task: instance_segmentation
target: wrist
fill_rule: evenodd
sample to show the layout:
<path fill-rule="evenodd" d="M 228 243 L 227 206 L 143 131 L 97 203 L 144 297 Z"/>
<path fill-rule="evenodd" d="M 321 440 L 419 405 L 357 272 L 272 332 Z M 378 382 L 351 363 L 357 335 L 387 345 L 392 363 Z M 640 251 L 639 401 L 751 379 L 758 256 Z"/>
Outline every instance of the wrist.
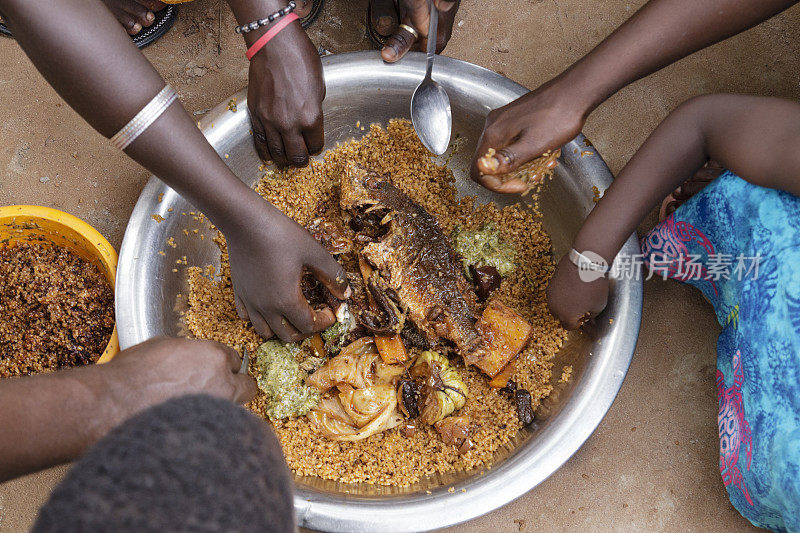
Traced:
<path fill-rule="evenodd" d="M 580 233 L 575 239 L 572 245 L 572 249 L 588 258 L 593 262 L 598 263 L 604 263 L 609 266 L 612 264 L 617 252 L 614 250 L 612 245 L 596 240 L 589 242 L 585 239 L 582 239 Z"/>
<path fill-rule="evenodd" d="M 79 426 L 80 442 L 78 446 L 82 449 L 86 449 L 104 436 L 114 427 L 124 420 L 127 407 L 118 397 L 117 392 L 126 384 L 122 381 L 113 378 L 113 368 L 106 364 L 93 365 L 63 373 L 62 377 L 72 383 L 64 389 L 72 391 L 72 398 L 76 402 L 73 407 L 86 414 Z"/>
<path fill-rule="evenodd" d="M 275 227 L 275 222 L 278 217 L 286 217 L 283 213 L 252 189 L 245 186 L 245 190 L 239 192 L 227 202 L 228 206 L 216 219 L 209 217 L 217 228 L 223 233 L 228 241 L 243 239 L 247 241 L 258 242 L 263 244 L 265 240 L 269 240 Z"/>
<path fill-rule="evenodd" d="M 260 8 L 248 10 L 248 14 L 240 17 L 238 13 L 236 15 L 237 21 L 240 25 L 249 23 L 266 17 L 270 14 L 284 8 L 289 4 L 289 0 L 271 0 L 263 2 L 257 2 Z M 256 29 L 242 34 L 245 44 L 248 49 L 273 27 L 285 18 L 285 16 L 278 18 L 271 23 L 260 27 Z M 298 38 L 306 35 L 299 22 L 296 24 L 291 24 L 280 32 L 283 34 L 293 34 L 292 38 Z M 293 26 L 297 26 L 295 34 Z"/>
<path fill-rule="evenodd" d="M 570 96 L 571 104 L 581 111 L 584 120 L 615 91 L 609 94 L 604 78 L 591 72 L 591 63 L 583 58 L 568 68 L 554 79 L 554 83 L 558 85 L 558 90 Z"/>

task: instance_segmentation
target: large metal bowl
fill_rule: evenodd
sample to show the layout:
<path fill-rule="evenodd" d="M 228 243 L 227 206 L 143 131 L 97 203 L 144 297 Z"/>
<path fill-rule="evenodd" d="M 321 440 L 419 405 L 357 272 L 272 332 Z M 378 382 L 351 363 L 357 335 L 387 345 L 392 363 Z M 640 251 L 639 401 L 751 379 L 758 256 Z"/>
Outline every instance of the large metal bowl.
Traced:
<path fill-rule="evenodd" d="M 574 371 L 570 383 L 556 384 L 554 392 L 538 410 L 536 424 L 520 433 L 514 445 L 498 452 L 490 469 L 431 477 L 408 488 L 336 483 L 315 478 L 296 478 L 295 507 L 301 526 L 330 531 L 391 531 L 428 530 L 466 521 L 500 507 L 535 487 L 563 464 L 583 444 L 603 418 L 619 390 L 633 354 L 640 324 L 642 292 L 641 280 L 616 280 L 595 338 L 573 333 L 557 356 L 554 374 L 559 378 L 561 365 L 572 364 Z M 185 266 L 175 263 L 185 255 L 190 265 L 218 264 L 218 251 L 210 238 L 213 232 L 187 215 L 193 207 L 153 176 L 144 189 L 132 215 L 124 237 L 118 271 L 116 308 L 120 341 L 123 349 L 157 335 L 181 335 L 180 314 L 187 292 Z M 364 133 L 356 124 L 385 123 L 392 117 L 408 117 L 411 93 L 424 75 L 424 55 L 412 54 L 394 66 L 383 63 L 376 52 L 362 52 L 323 58 L 327 95 L 324 106 L 327 147 Z M 458 179 L 459 193 L 477 195 L 480 201 L 504 203 L 526 200 L 492 194 L 467 179 L 468 163 L 488 112 L 524 94 L 527 89 L 493 72 L 455 59 L 437 58 L 434 76 L 446 89 L 452 102 L 454 135 L 460 135 L 461 145 L 449 162 Z M 547 184 L 539 202 L 557 255 L 564 253 L 593 204 L 593 186 L 605 190 L 613 178 L 604 162 L 581 136 L 566 146 L 554 178 Z M 252 146 L 244 93 L 237 94 L 239 112 L 228 111 L 226 100 L 199 123 L 210 142 L 244 183 L 253 184 L 260 176 L 259 161 Z M 638 243 L 632 235 L 622 251 L 632 254 L 639 253 Z M 165 245 L 167 238 L 174 237 L 176 248 Z M 155 213 L 166 219 L 159 224 L 152 219 Z M 206 235 L 200 240 L 193 228 Z"/>

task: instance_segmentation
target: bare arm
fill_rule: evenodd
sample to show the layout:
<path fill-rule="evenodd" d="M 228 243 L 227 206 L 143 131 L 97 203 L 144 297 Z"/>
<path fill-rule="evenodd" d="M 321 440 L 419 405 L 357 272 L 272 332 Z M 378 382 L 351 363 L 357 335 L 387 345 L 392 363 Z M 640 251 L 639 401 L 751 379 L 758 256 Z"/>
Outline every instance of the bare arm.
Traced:
<path fill-rule="evenodd" d="M 627 238 L 654 207 L 709 160 L 714 160 L 754 184 L 783 190 L 800 196 L 800 104 L 785 99 L 735 95 L 709 95 L 690 100 L 677 109 L 658 127 L 624 168 L 590 214 L 574 240 L 573 247 L 580 252 L 593 251 L 610 263 L 619 251 Z M 578 279 L 576 267 L 563 257 L 548 288 L 549 303 L 554 314 L 570 327 L 577 327 L 583 315 L 594 315 L 604 307 L 608 287 L 602 282 L 583 283 Z"/>
<path fill-rule="evenodd" d="M 149 341 L 122 352 L 109 363 L 59 371 L 52 374 L 0 380 L 0 482 L 53 465 L 73 460 L 116 425 L 144 409 L 181 395 L 203 393 L 241 403 L 252 399 L 256 391 L 255 381 L 249 376 L 236 374 L 241 362 L 235 350 L 215 342 L 163 338 Z"/>
<path fill-rule="evenodd" d="M 226 167 L 179 103 L 175 103 L 126 150 L 127 154 L 162 179 L 208 216 L 227 238 L 234 286 L 240 315 L 249 319 L 261 336 L 270 337 L 273 332 L 286 341 L 297 340 L 331 324 L 335 319 L 330 311 L 314 312 L 302 296 L 299 285 L 303 268 L 308 267 L 336 294 L 342 296 L 346 285 L 340 266 L 304 229 L 286 217 L 245 185 Z M 132 43 L 119 24 L 99 0 L 0 0 L 0 10 L 17 37 L 19 43 L 42 74 L 68 103 L 100 133 L 109 137 L 127 123 L 164 85 L 164 81 Z"/>
<path fill-rule="evenodd" d="M 756 2 L 749 0 L 652 0 L 589 53 L 557 77 L 530 93 L 490 114 L 473 161 L 473 178 L 490 188 L 504 192 L 521 192 L 527 188 L 521 183 L 511 182 L 503 184 L 496 178 L 479 174 L 503 174 L 551 149 L 555 149 L 568 142 L 580 132 L 588 115 L 598 106 L 623 87 L 699 50 L 752 27 L 795 4 L 798 0 L 764 0 Z M 489 148 L 502 149 L 497 170 L 478 164 L 478 160 Z"/>
<path fill-rule="evenodd" d="M 782 189 L 800 196 L 800 104 L 783 99 L 724 94 L 704 96 L 693 99 L 679 107 L 656 129 L 622 171 L 589 216 L 573 242 L 577 250 L 592 250 L 607 260 L 613 259 L 628 237 L 651 210 L 709 160 L 714 160 L 751 182 L 761 186 Z"/>

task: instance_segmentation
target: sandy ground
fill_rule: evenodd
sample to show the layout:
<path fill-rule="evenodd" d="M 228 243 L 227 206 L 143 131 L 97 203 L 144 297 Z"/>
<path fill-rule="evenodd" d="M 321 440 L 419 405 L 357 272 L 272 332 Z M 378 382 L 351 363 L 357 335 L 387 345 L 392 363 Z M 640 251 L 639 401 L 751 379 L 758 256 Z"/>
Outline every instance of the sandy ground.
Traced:
<path fill-rule="evenodd" d="M 618 398 L 598 430 L 565 466 L 527 495 L 497 511 L 460 527 L 457 531 L 692 530 L 715 531 L 746 530 L 750 525 L 730 506 L 717 469 L 715 343 L 719 328 L 709 307 L 698 293 L 674 283 L 647 281 L 641 333 L 634 360 Z M 47 205 L 73 213 L 94 225 L 118 248 L 129 215 L 148 174 L 113 148 L 87 125 L 48 87 L 11 39 L 0 40 L 0 205 L 25 203 Z M 621 91 L 593 114 L 584 130 L 616 173 L 668 111 L 688 97 L 708 92 L 737 92 L 800 98 L 800 9 L 793 9 L 753 30 L 693 56 Z M 643 4 L 643 0 L 492 0 L 485 2 L 463 2 L 456 32 L 445 54 L 494 69 L 533 89 L 580 57 Z M 168 35 L 144 53 L 179 92 L 185 107 L 200 114 L 247 84 L 247 67 L 241 43 L 231 30 L 233 19 L 225 5 L 211 0 L 200 0 L 181 8 L 180 19 Z M 23 531 L 31 526 L 38 508 L 67 469 L 62 467 L 0 485 L 0 531 Z M 368 48 L 363 22 L 365 1 L 328 0 L 323 14 L 310 31 L 315 42 L 334 53 Z"/>

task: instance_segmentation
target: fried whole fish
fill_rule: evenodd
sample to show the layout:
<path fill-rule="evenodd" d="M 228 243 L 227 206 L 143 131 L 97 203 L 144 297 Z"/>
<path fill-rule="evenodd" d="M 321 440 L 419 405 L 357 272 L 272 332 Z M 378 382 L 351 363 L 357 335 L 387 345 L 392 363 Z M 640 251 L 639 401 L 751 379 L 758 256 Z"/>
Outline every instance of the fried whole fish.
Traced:
<path fill-rule="evenodd" d="M 361 255 L 376 268 L 380 276 L 378 285 L 397 298 L 404 311 L 432 345 L 441 345 L 441 337 L 452 342 L 457 352 L 469 363 L 475 363 L 485 356 L 485 345 L 476 325 L 474 292 L 461 272 L 460 262 L 450 242 L 433 216 L 390 182 L 389 178 L 355 164 L 350 164 L 342 176 L 340 203 L 351 227 L 370 241 L 362 248 Z"/>

